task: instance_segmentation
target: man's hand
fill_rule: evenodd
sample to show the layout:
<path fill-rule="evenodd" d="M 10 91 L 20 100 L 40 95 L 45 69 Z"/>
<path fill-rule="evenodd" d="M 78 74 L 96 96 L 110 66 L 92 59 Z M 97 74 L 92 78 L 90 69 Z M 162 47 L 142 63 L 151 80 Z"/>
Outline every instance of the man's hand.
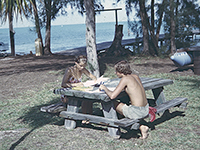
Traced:
<path fill-rule="evenodd" d="M 105 90 L 106 87 L 102 84 L 99 86 L 99 89 L 100 91 Z"/>

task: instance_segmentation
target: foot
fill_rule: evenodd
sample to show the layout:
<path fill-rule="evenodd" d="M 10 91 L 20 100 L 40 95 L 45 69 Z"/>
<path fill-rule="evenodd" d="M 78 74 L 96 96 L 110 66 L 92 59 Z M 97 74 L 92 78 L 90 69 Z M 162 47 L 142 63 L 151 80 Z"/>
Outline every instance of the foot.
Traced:
<path fill-rule="evenodd" d="M 142 139 L 146 139 L 148 137 L 148 133 L 149 127 L 142 125 L 140 127 L 141 135 L 143 135 L 139 138 Z"/>
<path fill-rule="evenodd" d="M 62 95 L 61 96 L 61 102 L 66 104 L 67 102 L 68 104 L 68 98 L 66 96 Z"/>

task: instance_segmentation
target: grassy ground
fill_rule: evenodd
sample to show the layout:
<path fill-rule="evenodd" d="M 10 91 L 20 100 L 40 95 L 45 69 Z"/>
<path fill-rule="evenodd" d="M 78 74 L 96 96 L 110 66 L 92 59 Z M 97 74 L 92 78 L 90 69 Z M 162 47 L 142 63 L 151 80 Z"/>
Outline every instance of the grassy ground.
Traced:
<path fill-rule="evenodd" d="M 5 100 L 0 103 L 0 149 L 3 150 L 11 149 L 22 150 L 49 149 L 47 150 L 64 149 L 101 149 L 105 150 L 116 149 L 139 149 L 137 150 L 146 149 L 156 149 L 160 150 L 171 149 L 183 150 L 188 149 L 195 150 L 200 149 L 200 102 L 199 104 L 200 96 L 199 92 L 200 88 L 200 76 L 181 76 L 176 74 L 162 73 L 147 75 L 149 77 L 173 79 L 175 84 L 166 86 L 164 91 L 167 99 L 168 100 L 178 97 L 188 97 L 188 104 L 187 109 L 174 108 L 170 109 L 171 114 L 166 120 L 157 115 L 157 120 L 154 121 L 155 129 L 151 129 L 149 138 L 145 140 L 139 140 L 138 137 L 140 135 L 139 131 L 127 131 L 122 128 L 122 137 L 116 140 L 109 136 L 106 127 L 93 124 L 87 126 L 83 126 L 78 122 L 77 128 L 73 130 L 66 130 L 63 125 L 64 123 L 64 119 L 59 117 L 58 114 L 51 114 L 40 112 L 40 107 L 54 103 L 57 103 L 60 99 L 59 95 L 56 95 L 52 92 L 54 88 L 61 88 L 59 87 L 62 77 L 62 71 L 49 71 L 49 74 L 54 74 L 58 75 L 58 79 L 54 82 L 44 84 L 40 90 L 34 89 L 28 90 L 20 94 L 17 98 Z M 108 67 L 104 74 L 106 76 L 110 76 L 110 74 L 114 74 L 114 70 Z M 99 105 L 95 104 L 94 113 L 99 113 Z M 147 97 L 152 98 L 152 94 L 150 90 L 147 93 Z"/>

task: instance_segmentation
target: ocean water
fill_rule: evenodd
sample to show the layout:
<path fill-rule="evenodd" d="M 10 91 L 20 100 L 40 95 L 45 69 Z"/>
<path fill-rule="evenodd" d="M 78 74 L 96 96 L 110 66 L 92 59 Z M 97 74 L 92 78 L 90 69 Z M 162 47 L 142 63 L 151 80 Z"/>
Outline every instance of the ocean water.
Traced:
<path fill-rule="evenodd" d="M 61 51 L 75 48 L 79 47 L 84 46 L 86 45 L 85 36 L 86 29 L 85 24 L 76 24 L 72 25 L 66 25 L 52 26 L 51 31 L 51 49 L 52 53 Z M 35 39 L 37 38 L 37 34 L 35 32 L 33 27 L 25 27 L 21 28 L 14 28 L 15 32 L 15 48 L 16 54 L 21 54 L 21 55 L 30 53 L 31 50 L 34 54 L 35 52 Z M 114 38 L 115 26 L 115 22 L 111 22 L 107 23 L 97 23 L 96 26 L 96 42 L 99 43 L 103 42 L 112 41 Z M 8 53 L 11 53 L 10 52 L 9 29 L 0 29 L 0 42 L 7 43 L 8 43 L 9 47 Z M 123 25 L 123 35 L 124 33 L 123 39 L 134 38 L 134 35 L 128 36 L 128 26 L 127 22 L 120 22 L 118 23 Z M 42 29 L 43 41 L 44 43 L 45 33 L 45 29 Z"/>

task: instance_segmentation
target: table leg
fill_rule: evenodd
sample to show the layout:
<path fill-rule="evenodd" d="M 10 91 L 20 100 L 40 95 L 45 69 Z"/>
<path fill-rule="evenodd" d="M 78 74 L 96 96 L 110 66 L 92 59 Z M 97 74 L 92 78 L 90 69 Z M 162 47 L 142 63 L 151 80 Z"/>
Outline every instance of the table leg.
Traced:
<path fill-rule="evenodd" d="M 70 98 L 69 97 L 67 108 L 67 112 L 72 112 L 77 113 L 78 111 L 78 100 Z M 65 119 L 65 124 L 64 122 L 65 128 L 71 130 L 69 129 L 74 129 L 76 126 L 76 121 L 67 119 Z"/>
<path fill-rule="evenodd" d="M 153 94 L 156 102 L 156 105 L 159 105 L 165 102 L 166 102 L 166 100 L 163 92 L 164 88 L 162 87 L 160 88 L 152 89 Z"/>
<path fill-rule="evenodd" d="M 114 105 L 112 101 L 108 102 L 103 102 L 101 103 L 102 105 L 104 117 L 108 118 L 117 119 L 118 119 L 116 111 L 114 108 Z M 119 138 L 121 134 L 120 129 L 121 128 L 108 127 L 108 131 L 111 136 L 115 138 Z"/>

